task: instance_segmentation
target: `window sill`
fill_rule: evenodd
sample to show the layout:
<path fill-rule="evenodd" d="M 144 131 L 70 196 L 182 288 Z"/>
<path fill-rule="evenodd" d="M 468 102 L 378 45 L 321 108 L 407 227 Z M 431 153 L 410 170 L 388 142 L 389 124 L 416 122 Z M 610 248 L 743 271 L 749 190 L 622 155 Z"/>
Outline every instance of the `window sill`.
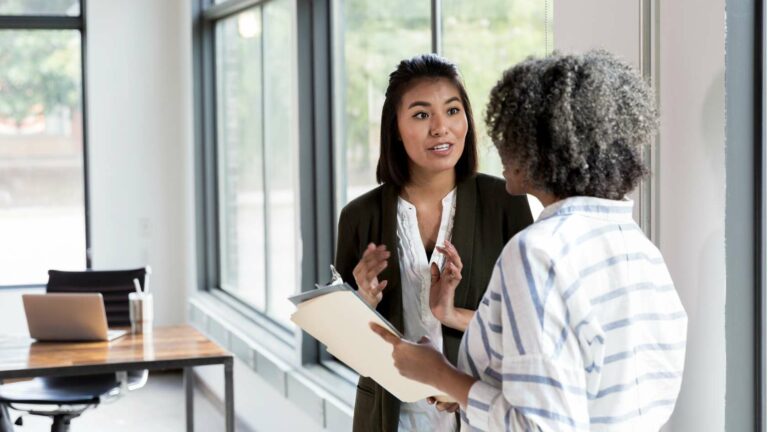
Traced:
<path fill-rule="evenodd" d="M 0 285 L 0 290 L 6 290 L 10 291 L 15 290 L 36 290 L 40 289 L 45 290 L 47 284 L 41 284 L 18 285 Z"/>
<path fill-rule="evenodd" d="M 237 312 L 224 301 L 209 293 L 199 292 L 191 298 L 188 305 L 190 323 L 199 330 L 230 351 L 285 398 L 290 401 L 325 428 L 333 430 L 351 430 L 356 384 L 320 365 L 311 365 L 301 366 L 297 351 L 283 340 L 245 316 Z"/>

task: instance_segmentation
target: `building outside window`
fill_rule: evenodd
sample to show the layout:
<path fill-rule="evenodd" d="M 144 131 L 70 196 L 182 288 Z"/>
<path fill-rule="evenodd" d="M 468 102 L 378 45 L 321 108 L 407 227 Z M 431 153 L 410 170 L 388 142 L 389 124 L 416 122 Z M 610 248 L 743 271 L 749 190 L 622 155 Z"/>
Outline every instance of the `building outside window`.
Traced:
<path fill-rule="evenodd" d="M 84 162 L 85 152 L 83 105 L 83 20 L 81 4 L 76 0 L 25 1 L 21 0 L 0 1 L 0 77 L 0 244 L 0 286 L 42 285 L 47 281 L 47 270 L 54 268 L 80 270 L 87 266 L 86 195 Z"/>

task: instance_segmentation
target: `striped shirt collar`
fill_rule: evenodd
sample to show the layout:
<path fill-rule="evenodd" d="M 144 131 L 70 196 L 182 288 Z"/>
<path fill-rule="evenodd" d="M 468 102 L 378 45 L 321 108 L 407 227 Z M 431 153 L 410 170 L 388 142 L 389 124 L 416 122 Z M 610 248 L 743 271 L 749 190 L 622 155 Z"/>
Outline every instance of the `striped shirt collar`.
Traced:
<path fill-rule="evenodd" d="M 611 220 L 620 221 L 628 221 L 632 220 L 633 212 L 633 201 L 625 197 L 621 200 L 614 200 L 583 196 L 577 196 L 560 200 L 544 208 L 536 221 L 540 221 L 554 217 L 563 216 L 571 214 L 579 214 Z"/>

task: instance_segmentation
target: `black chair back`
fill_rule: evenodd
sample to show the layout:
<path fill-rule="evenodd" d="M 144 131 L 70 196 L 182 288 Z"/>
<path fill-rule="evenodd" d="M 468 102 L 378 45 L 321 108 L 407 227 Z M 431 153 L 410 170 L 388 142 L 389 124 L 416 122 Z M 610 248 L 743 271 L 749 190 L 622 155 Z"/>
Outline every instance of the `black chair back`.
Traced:
<path fill-rule="evenodd" d="M 102 293 L 109 327 L 130 325 L 128 294 L 135 291 L 133 283 L 134 278 L 139 279 L 142 289 L 144 288 L 146 272 L 145 268 L 138 269 L 105 271 L 96 271 L 92 270 L 82 271 L 68 271 L 48 270 L 49 278 L 46 288 L 47 293 Z"/>

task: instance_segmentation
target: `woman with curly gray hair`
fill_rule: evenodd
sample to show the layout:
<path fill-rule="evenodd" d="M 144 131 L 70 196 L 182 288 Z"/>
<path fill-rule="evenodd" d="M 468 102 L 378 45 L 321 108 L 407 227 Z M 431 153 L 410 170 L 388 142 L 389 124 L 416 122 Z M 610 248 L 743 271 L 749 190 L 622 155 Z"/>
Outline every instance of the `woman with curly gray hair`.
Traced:
<path fill-rule="evenodd" d="M 646 173 L 639 151 L 651 142 L 658 124 L 652 92 L 633 69 L 606 52 L 597 51 L 579 55 L 554 55 L 541 59 L 530 59 L 506 71 L 492 92 L 486 115 L 489 132 L 503 160 L 507 191 L 512 194 L 532 193 L 546 206 L 536 222 L 511 239 L 502 251 L 481 304 L 467 328 L 460 348 L 458 368 L 450 365 L 428 342 L 416 344 L 400 339 L 378 326 L 373 329 L 393 346 L 393 358 L 402 375 L 434 386 L 461 404 L 462 426 L 483 430 L 659 430 L 672 414 L 681 384 L 685 353 L 687 318 L 661 254 L 632 219 L 632 202 L 625 197 Z M 452 279 L 433 278 L 432 296 L 451 296 Z"/>

